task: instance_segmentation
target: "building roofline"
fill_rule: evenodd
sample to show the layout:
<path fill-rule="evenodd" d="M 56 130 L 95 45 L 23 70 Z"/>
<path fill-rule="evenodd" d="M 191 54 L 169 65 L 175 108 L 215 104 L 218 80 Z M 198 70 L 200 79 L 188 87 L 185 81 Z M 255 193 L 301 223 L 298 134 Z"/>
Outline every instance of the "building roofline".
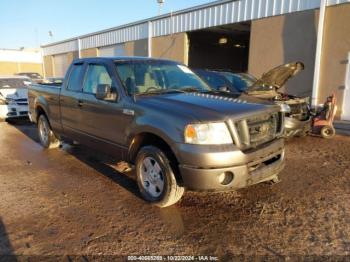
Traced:
<path fill-rule="evenodd" d="M 159 61 L 166 62 L 170 62 L 176 64 L 183 64 L 181 63 L 170 59 L 158 58 L 149 57 L 135 56 L 111 56 L 107 57 L 91 57 L 77 58 L 73 60 L 76 63 L 88 61 L 102 60 L 111 61 L 118 62 L 116 61 L 122 62 L 127 61 L 125 62 L 133 61 L 137 62 L 138 61 L 155 61 L 155 62 Z"/>
<path fill-rule="evenodd" d="M 118 26 L 105 29 L 86 34 L 81 35 L 58 41 L 42 45 L 40 46 L 43 48 L 53 46 L 59 44 L 77 40 L 83 38 L 84 38 L 98 34 L 104 33 L 129 27 L 138 25 L 146 23 L 146 22 L 150 22 L 169 17 L 180 14 L 182 14 L 193 11 L 222 4 L 230 2 L 239 1 L 237 0 L 218 0 L 211 2 L 180 10 L 148 18 L 134 22 L 129 23 Z"/>

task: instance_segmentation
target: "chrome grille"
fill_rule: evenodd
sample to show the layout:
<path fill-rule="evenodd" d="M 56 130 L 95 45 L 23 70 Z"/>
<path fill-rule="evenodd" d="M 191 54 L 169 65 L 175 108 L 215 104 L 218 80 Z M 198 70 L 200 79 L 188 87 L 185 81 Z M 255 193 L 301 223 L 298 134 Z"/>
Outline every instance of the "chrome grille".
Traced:
<path fill-rule="evenodd" d="M 16 99 L 15 101 L 17 105 L 28 105 L 28 100 L 26 98 L 22 98 L 20 99 Z"/>
<path fill-rule="evenodd" d="M 254 116 L 247 119 L 235 122 L 235 128 L 237 132 L 240 147 L 243 149 L 247 149 L 256 147 L 267 142 L 271 141 L 281 134 L 283 130 L 283 117 L 282 113 L 277 112 L 268 114 Z"/>

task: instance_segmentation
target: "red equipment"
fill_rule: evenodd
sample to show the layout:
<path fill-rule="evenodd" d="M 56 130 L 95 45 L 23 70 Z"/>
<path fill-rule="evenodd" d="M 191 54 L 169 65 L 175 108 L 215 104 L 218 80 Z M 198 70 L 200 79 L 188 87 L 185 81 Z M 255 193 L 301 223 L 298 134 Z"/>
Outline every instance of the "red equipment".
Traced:
<path fill-rule="evenodd" d="M 313 118 L 312 125 L 312 133 L 320 135 L 324 138 L 328 139 L 334 137 L 335 133 L 336 133 L 335 129 L 333 125 L 334 118 L 337 110 L 336 101 L 336 99 L 334 94 L 332 94 L 332 95 L 328 97 L 321 110 L 315 113 Z"/>

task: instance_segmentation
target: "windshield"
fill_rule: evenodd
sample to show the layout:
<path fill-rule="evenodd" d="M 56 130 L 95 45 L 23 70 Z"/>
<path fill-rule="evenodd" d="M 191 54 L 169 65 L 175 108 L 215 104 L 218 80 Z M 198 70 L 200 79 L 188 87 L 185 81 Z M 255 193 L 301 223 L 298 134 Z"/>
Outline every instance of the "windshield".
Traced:
<path fill-rule="evenodd" d="M 252 86 L 257 80 L 254 76 L 247 74 L 241 73 L 221 72 L 221 74 L 225 76 L 225 77 L 235 88 L 241 92 L 246 91 L 248 87 Z"/>
<path fill-rule="evenodd" d="M 124 86 L 129 94 L 149 94 L 173 92 L 192 92 L 190 91 L 206 92 L 212 89 L 187 67 L 183 65 L 171 62 L 163 61 L 149 61 L 127 61 L 115 62 L 117 71 Z"/>
<path fill-rule="evenodd" d="M 25 88 L 30 84 L 29 79 L 27 80 L 28 79 L 5 78 L 0 78 L 0 89 L 4 89 L 19 88 Z"/>
<path fill-rule="evenodd" d="M 203 79 L 213 88 L 217 90 L 218 90 L 223 87 L 226 87 L 230 89 L 232 93 L 233 92 L 237 92 L 236 88 L 222 75 L 220 73 L 211 71 L 203 70 L 196 70 L 196 73 Z"/>

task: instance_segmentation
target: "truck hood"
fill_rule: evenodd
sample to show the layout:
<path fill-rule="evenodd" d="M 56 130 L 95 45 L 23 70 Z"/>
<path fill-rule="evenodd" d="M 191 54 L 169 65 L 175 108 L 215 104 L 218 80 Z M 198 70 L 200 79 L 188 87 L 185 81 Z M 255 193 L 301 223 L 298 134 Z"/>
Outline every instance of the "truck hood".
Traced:
<path fill-rule="evenodd" d="M 5 98 L 14 99 L 27 99 L 28 97 L 28 89 L 26 88 L 3 88 L 5 89 L 0 89 L 0 98 L 7 99 Z"/>
<path fill-rule="evenodd" d="M 280 88 L 284 86 L 289 79 L 297 74 L 304 69 L 304 64 L 301 62 L 294 62 L 279 66 L 263 74 L 261 78 L 257 80 L 254 84 L 247 89 L 247 93 L 258 92 L 264 92 L 275 91 Z"/>
<path fill-rule="evenodd" d="M 197 121 L 214 121 L 225 120 L 229 118 L 234 119 L 243 118 L 247 116 L 258 114 L 265 111 L 266 112 L 279 111 L 279 107 L 271 103 L 254 98 L 251 98 L 245 94 L 241 95 L 234 95 L 227 93 L 210 92 L 208 93 L 190 93 L 168 94 L 143 97 L 138 98 L 138 102 L 144 106 L 151 107 L 158 111 L 176 113 L 182 116 L 186 117 L 186 116 Z"/>

